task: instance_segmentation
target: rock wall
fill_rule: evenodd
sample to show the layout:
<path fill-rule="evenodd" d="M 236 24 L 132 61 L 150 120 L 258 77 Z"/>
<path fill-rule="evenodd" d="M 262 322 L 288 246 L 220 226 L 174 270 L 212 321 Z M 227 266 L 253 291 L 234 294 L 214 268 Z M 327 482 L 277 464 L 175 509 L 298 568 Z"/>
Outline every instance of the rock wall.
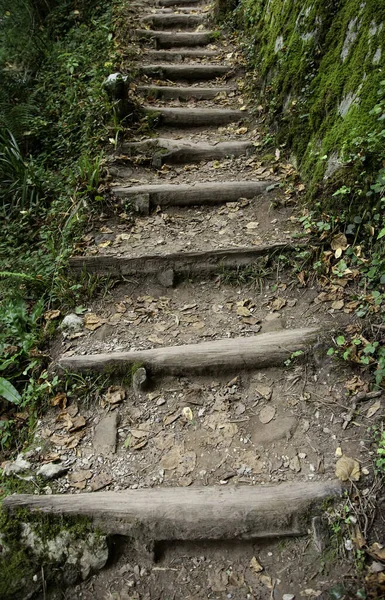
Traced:
<path fill-rule="evenodd" d="M 256 100 L 266 108 L 276 129 L 279 142 L 288 144 L 305 179 L 314 184 L 330 179 L 351 156 L 360 151 L 360 140 L 384 127 L 376 114 L 369 114 L 378 101 L 381 82 L 385 77 L 385 3 L 371 0 L 241 0 L 235 12 L 238 28 L 244 37 L 245 47 L 255 76 L 257 96 Z"/>

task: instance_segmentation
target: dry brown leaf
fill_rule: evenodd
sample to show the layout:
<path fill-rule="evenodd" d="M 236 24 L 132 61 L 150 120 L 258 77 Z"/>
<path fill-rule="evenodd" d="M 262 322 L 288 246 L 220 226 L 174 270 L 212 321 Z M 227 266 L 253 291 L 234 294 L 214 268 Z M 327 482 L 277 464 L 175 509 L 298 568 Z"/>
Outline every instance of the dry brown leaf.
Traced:
<path fill-rule="evenodd" d="M 104 320 L 100 319 L 95 313 L 89 313 L 84 316 L 84 324 L 85 328 L 91 331 L 95 330 L 104 324 Z"/>
<path fill-rule="evenodd" d="M 333 308 L 335 310 L 341 310 L 344 306 L 344 301 L 342 300 L 337 300 L 332 303 L 331 308 Z"/>
<path fill-rule="evenodd" d="M 255 556 L 253 556 L 251 560 L 249 565 L 252 570 L 257 573 L 261 572 L 264 568 L 263 567 L 259 562 Z"/>
<path fill-rule="evenodd" d="M 54 406 L 59 406 L 60 409 L 65 409 L 67 404 L 67 397 L 65 393 L 58 393 L 51 401 L 51 405 Z"/>
<path fill-rule="evenodd" d="M 370 418 L 376 414 L 381 407 L 381 402 L 382 401 L 378 400 L 368 409 L 366 416 L 368 418 Z"/>
<path fill-rule="evenodd" d="M 118 404 L 119 403 L 125 399 L 126 395 L 125 389 L 119 386 L 112 386 L 110 387 L 109 387 L 106 394 L 104 398 L 106 402 L 107 402 L 112 405 Z"/>
<path fill-rule="evenodd" d="M 78 431 L 78 430 L 83 428 L 86 424 L 86 420 L 84 416 L 79 415 L 72 420 L 72 424 L 69 428 L 69 432 L 72 433 Z"/>
<path fill-rule="evenodd" d="M 275 407 L 271 406 L 266 406 L 260 411 L 259 415 L 259 419 L 263 424 L 267 424 L 268 423 L 275 417 L 276 411 Z"/>
<path fill-rule="evenodd" d="M 69 474 L 68 477 L 69 482 L 73 484 L 85 481 L 91 478 L 93 474 L 92 471 L 88 470 L 79 470 Z"/>
<path fill-rule="evenodd" d="M 385 548 L 382 544 L 375 542 L 369 548 L 370 553 L 376 557 L 379 561 L 385 562 Z"/>
<path fill-rule="evenodd" d="M 91 490 L 93 491 L 97 491 L 103 488 L 112 483 L 112 478 L 107 474 L 103 472 L 101 472 L 101 473 L 95 476 L 92 480 L 90 484 Z"/>
<path fill-rule="evenodd" d="M 360 466 L 357 460 L 344 455 L 336 462 L 336 469 L 335 473 L 336 477 L 342 481 L 359 481 L 360 477 Z"/>
<path fill-rule="evenodd" d="M 257 222 L 253 221 L 255 222 L 250 222 L 246 224 L 246 228 L 252 230 L 257 229 L 259 226 L 259 222 Z"/>
<path fill-rule="evenodd" d="M 244 317 L 248 317 L 251 316 L 251 312 L 250 311 L 247 307 L 243 306 L 238 306 L 237 309 L 237 315 Z"/>
<path fill-rule="evenodd" d="M 342 251 L 346 250 L 348 246 L 347 238 L 346 237 L 343 233 L 338 234 L 332 238 L 331 244 L 331 248 L 335 251 L 335 257 L 338 258 L 342 255 Z M 338 255 L 337 257 L 337 253 L 338 251 Z"/>
<path fill-rule="evenodd" d="M 267 400 L 270 400 L 272 393 L 273 389 L 272 386 L 264 384 L 263 385 L 262 383 L 257 385 L 256 390 L 257 394 Z"/>
<path fill-rule="evenodd" d="M 50 310 L 44 313 L 44 317 L 47 321 L 49 320 L 53 320 L 57 318 L 61 315 L 61 311 L 59 310 Z"/>
<path fill-rule="evenodd" d="M 287 300 L 283 298 L 279 297 L 278 297 L 271 303 L 271 307 L 272 311 L 278 311 L 285 307 L 287 303 Z"/>
<path fill-rule="evenodd" d="M 149 432 L 142 429 L 130 429 L 130 432 L 133 437 L 137 439 L 140 439 L 148 437 L 149 433 Z"/>
<path fill-rule="evenodd" d="M 178 412 L 171 414 L 166 416 L 163 421 L 165 426 L 169 425 L 176 421 L 180 416 L 179 410 Z"/>

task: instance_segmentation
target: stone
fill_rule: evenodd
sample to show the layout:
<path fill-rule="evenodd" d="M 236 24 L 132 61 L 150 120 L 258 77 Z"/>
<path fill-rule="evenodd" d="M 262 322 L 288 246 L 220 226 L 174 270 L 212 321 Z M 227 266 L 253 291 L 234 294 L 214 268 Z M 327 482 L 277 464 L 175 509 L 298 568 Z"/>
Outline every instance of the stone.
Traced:
<path fill-rule="evenodd" d="M 269 423 L 263 425 L 259 420 L 259 418 L 253 418 L 251 423 L 252 431 L 251 441 L 256 445 L 267 445 L 275 441 L 282 439 L 289 439 L 294 433 L 297 427 L 297 422 L 295 418 L 291 417 L 277 417 L 277 418 Z"/>
<path fill-rule="evenodd" d="M 281 315 L 278 313 L 273 312 L 268 314 L 262 322 L 261 333 L 265 333 L 270 332 L 282 330 L 284 328 L 284 324 Z"/>
<path fill-rule="evenodd" d="M 38 469 L 37 474 L 47 480 L 51 480 L 59 477 L 65 474 L 69 470 L 62 464 L 49 463 L 43 465 Z"/>
<path fill-rule="evenodd" d="M 175 280 L 175 274 L 172 268 L 166 270 L 161 272 L 157 275 L 157 279 L 160 284 L 164 287 L 168 288 L 172 288 L 174 286 Z"/>
<path fill-rule="evenodd" d="M 77 332 L 81 331 L 83 327 L 83 318 L 73 313 L 70 314 L 66 315 L 60 325 L 60 329 L 64 331 Z"/>
<path fill-rule="evenodd" d="M 327 523 L 321 516 L 317 516 L 312 518 L 311 526 L 313 538 L 313 543 L 316 550 L 321 555 L 325 550 L 328 544 L 329 538 L 329 531 Z"/>
<path fill-rule="evenodd" d="M 150 194 L 136 194 L 131 196 L 127 200 L 127 204 L 131 205 L 133 210 L 138 214 L 145 216 L 149 216 L 150 212 Z"/>
<path fill-rule="evenodd" d="M 105 455 L 116 453 L 117 430 L 118 422 L 118 414 L 114 412 L 103 417 L 95 428 L 93 440 L 93 446 L 96 453 Z"/>
<path fill-rule="evenodd" d="M 148 382 L 147 373 L 145 367 L 140 367 L 142 368 L 137 369 L 133 375 L 132 381 L 133 385 L 134 394 L 137 396 L 145 389 Z"/>
<path fill-rule="evenodd" d="M 282 596 L 282 600 L 294 600 L 296 595 L 288 593 L 290 594 L 285 594 Z"/>
<path fill-rule="evenodd" d="M 30 462 L 26 460 L 22 454 L 19 454 L 15 461 L 9 461 L 4 465 L 3 470 L 3 474 L 7 476 L 20 473 L 29 470 L 31 466 Z"/>

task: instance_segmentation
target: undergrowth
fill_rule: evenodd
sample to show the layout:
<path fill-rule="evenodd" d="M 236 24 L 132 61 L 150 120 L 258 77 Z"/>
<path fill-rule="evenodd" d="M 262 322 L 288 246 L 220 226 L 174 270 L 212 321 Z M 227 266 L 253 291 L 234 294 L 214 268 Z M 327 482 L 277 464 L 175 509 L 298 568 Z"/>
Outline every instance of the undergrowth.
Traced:
<path fill-rule="evenodd" d="M 0 244 L 0 396 L 0 449 L 6 450 L 21 445 L 30 427 L 59 384 L 59 379 L 48 374 L 49 357 L 43 350 L 58 321 L 52 318 L 53 310 L 63 313 L 76 307 L 104 283 L 85 276 L 75 283 L 67 274 L 67 260 L 90 215 L 103 207 L 104 146 L 115 141 L 123 128 L 114 104 L 103 90 L 103 80 L 122 66 L 128 70 L 130 51 L 126 46 L 124 58 L 117 41 L 126 32 L 127 22 L 123 23 L 123 4 L 118 2 L 83 0 L 75 3 L 69 0 L 59 3 L 55 1 L 3 0 L 0 4 L 0 67 L 2 82 L 0 94 L 0 218 L 2 225 Z"/>

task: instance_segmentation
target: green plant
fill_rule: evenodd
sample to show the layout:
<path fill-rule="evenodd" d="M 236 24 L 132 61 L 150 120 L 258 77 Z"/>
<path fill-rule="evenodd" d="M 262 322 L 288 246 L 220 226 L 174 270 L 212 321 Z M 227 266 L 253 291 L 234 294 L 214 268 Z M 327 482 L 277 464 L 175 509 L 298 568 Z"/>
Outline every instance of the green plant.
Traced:
<path fill-rule="evenodd" d="M 286 367 L 288 367 L 292 366 L 293 362 L 300 357 L 304 355 L 304 351 L 300 350 L 299 350 L 292 353 L 289 359 L 285 360 L 284 364 L 285 364 Z"/>

